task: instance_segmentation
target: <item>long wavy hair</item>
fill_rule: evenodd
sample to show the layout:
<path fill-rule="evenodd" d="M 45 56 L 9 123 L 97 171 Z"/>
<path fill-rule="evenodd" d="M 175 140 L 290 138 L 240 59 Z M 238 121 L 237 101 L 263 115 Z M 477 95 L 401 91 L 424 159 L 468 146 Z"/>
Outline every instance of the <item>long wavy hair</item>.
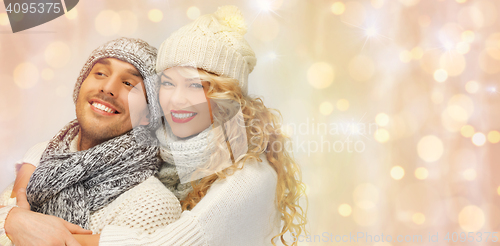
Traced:
<path fill-rule="evenodd" d="M 219 163 L 230 158 L 234 161 L 232 153 L 241 151 L 241 147 L 235 151 L 234 146 L 249 146 L 245 153 L 237 159 L 235 163 L 224 169 L 192 182 L 193 191 L 189 193 L 185 199 L 181 200 L 182 210 L 191 210 L 206 195 L 208 190 L 216 180 L 225 178 L 243 167 L 244 163 L 250 160 L 261 161 L 259 155 L 264 153 L 269 163 L 277 174 L 276 198 L 275 202 L 280 213 L 283 226 L 279 234 L 271 238 L 271 243 L 276 246 L 275 239 L 279 238 L 284 245 L 297 245 L 297 240 L 293 240 L 291 244 L 285 240 L 284 235 L 289 232 L 297 239 L 298 235 L 305 231 L 306 217 L 306 210 L 299 205 L 299 199 L 303 197 L 307 199 L 300 169 L 292 156 L 285 148 L 291 144 L 290 139 L 282 132 L 281 127 L 282 115 L 276 110 L 267 108 L 263 103 L 262 99 L 248 96 L 243 94 L 237 80 L 216 75 L 199 69 L 200 78 L 204 84 L 207 97 L 217 102 L 212 112 L 213 122 L 221 124 L 228 115 L 234 115 L 234 107 L 227 106 L 220 102 L 237 102 L 241 107 L 242 119 L 236 123 L 246 127 L 235 127 L 227 126 L 225 139 L 230 143 L 226 146 L 217 146 L 225 151 L 211 156 L 209 163 Z M 214 141 L 221 145 L 224 141 Z M 228 147 L 234 150 L 228 152 Z M 242 129 L 246 132 L 241 133 Z"/>

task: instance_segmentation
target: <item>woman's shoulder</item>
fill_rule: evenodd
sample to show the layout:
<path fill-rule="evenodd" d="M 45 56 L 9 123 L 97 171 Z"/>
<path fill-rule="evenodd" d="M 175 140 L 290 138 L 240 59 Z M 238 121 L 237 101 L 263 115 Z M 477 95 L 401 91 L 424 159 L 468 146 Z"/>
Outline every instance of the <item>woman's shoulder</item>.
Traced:
<path fill-rule="evenodd" d="M 257 175 L 262 177 L 263 178 L 271 178 L 276 181 L 277 179 L 277 173 L 268 160 L 265 154 L 266 153 L 263 153 L 259 155 L 259 159 L 257 159 L 253 158 L 248 160 L 241 164 L 239 165 L 244 165 L 242 169 L 238 171 L 236 171 L 234 175 L 239 176 L 251 175 L 255 176 Z"/>

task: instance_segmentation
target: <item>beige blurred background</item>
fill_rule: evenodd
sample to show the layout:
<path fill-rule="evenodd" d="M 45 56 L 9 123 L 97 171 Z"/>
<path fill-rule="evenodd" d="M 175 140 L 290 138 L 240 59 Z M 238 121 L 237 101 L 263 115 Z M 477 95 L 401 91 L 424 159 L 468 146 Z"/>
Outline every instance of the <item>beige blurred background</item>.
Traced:
<path fill-rule="evenodd" d="M 500 157 L 500 95 L 498 91 L 500 75 L 500 2 L 495 0 L 378 0 L 338 1 L 260 0 L 250 1 L 110 0 L 82 1 L 64 16 L 32 29 L 12 34 L 3 4 L 0 0 L 0 172 L 0 189 L 15 179 L 14 164 L 33 144 L 50 139 L 58 130 L 75 117 L 72 90 L 80 70 L 91 51 L 102 43 L 121 36 L 141 38 L 158 47 L 169 34 L 202 14 L 214 12 L 220 5 L 235 4 L 241 9 L 248 23 L 247 40 L 256 52 L 258 63 L 249 80 L 249 94 L 262 96 L 267 106 L 281 110 L 284 120 L 283 130 L 292 136 L 293 153 L 302 168 L 309 198 L 308 228 L 312 237 L 299 245 L 372 245 L 379 246 L 402 245 L 491 245 L 492 236 L 486 241 L 486 232 L 500 232 L 500 185 L 498 161 Z M 335 242 L 348 233 L 364 236 L 357 241 Z M 420 242 L 397 242 L 398 238 L 416 240 L 422 235 Z M 474 242 L 461 242 L 465 234 L 473 236 Z M 438 242 L 429 243 L 429 235 L 439 235 Z M 377 242 L 383 235 L 384 241 L 391 235 L 392 242 Z"/>

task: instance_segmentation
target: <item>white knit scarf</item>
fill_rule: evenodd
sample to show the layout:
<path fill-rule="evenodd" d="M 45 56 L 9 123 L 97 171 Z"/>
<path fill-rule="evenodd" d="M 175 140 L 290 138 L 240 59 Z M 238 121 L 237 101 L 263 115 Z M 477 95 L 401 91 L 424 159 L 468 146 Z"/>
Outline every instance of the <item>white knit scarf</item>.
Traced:
<path fill-rule="evenodd" d="M 184 139 L 176 137 L 172 132 L 168 124 L 165 124 L 155 132 L 160 144 L 160 156 L 164 162 L 161 167 L 157 175 L 158 179 L 162 181 L 166 187 L 174 193 L 179 200 L 183 200 L 193 189 L 190 182 L 184 182 L 187 180 L 192 180 L 191 175 L 202 165 L 208 162 L 210 155 L 215 148 L 214 144 L 209 142 L 210 140 L 210 134 L 211 126 L 198 134 Z"/>

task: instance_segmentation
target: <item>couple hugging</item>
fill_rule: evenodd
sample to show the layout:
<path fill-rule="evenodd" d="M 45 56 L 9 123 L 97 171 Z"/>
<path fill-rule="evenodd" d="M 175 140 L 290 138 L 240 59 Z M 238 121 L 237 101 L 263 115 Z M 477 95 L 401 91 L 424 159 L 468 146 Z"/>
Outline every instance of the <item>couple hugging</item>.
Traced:
<path fill-rule="evenodd" d="M 274 245 L 278 244 L 296 245 L 295 241 L 285 240 L 284 233 L 298 235 L 305 230 L 305 212 L 299 205 L 299 198 L 305 194 L 298 165 L 284 148 L 287 138 L 281 133 L 279 114 L 265 107 L 261 99 L 247 96 L 248 75 L 256 64 L 255 54 L 243 37 L 246 27 L 240 12 L 235 6 L 223 6 L 213 14 L 204 15 L 175 32 L 163 42 L 158 51 L 140 39 L 121 38 L 108 42 L 93 51 L 78 77 L 73 95 L 76 108 L 76 119 L 70 122 L 51 140 L 32 147 L 23 158 L 15 182 L 5 190 L 0 199 L 0 245 L 33 245 Z"/>

